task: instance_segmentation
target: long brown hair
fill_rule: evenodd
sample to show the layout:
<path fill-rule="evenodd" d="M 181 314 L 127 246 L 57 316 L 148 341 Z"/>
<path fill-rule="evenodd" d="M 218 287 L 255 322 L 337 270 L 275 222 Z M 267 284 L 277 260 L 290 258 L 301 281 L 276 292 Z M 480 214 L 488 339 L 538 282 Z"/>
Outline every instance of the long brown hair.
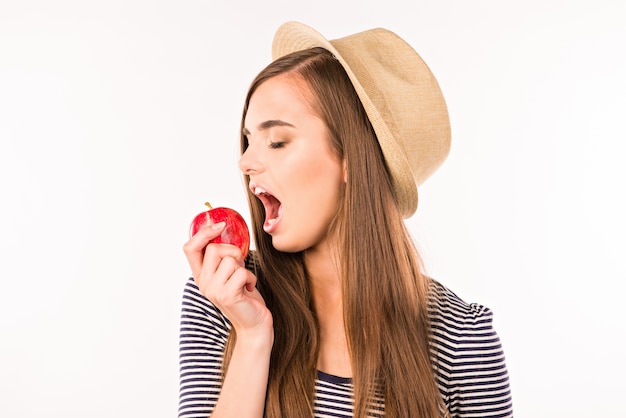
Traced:
<path fill-rule="evenodd" d="M 342 66 L 329 52 L 320 47 L 291 54 L 275 61 L 259 73 L 249 89 L 243 110 L 242 129 L 251 96 L 264 81 L 281 74 L 299 77 L 306 82 L 312 93 L 312 106 L 326 123 L 330 147 L 340 159 L 346 161 L 347 179 L 339 211 L 331 229 L 339 235 L 340 271 L 342 283 L 345 328 L 351 360 L 355 401 L 354 417 L 366 417 L 370 408 L 377 408 L 376 399 L 383 398 L 385 415 L 389 417 L 439 417 L 444 408 L 434 376 L 429 350 L 429 323 L 427 309 L 428 278 L 422 273 L 421 261 L 394 199 L 390 178 L 374 132 L 360 101 Z M 271 356 L 265 417 L 304 417 L 313 415 L 314 385 L 319 344 L 319 330 L 303 253 L 283 253 L 273 248 L 270 236 L 263 231 L 264 209 L 256 197 L 248 193 L 256 248 L 258 287 L 273 315 L 275 340 Z M 241 153 L 247 149 L 246 137 L 241 136 Z M 227 366 L 230 354 L 228 349 L 224 359 Z M 233 346 L 234 334 L 228 346 Z"/>

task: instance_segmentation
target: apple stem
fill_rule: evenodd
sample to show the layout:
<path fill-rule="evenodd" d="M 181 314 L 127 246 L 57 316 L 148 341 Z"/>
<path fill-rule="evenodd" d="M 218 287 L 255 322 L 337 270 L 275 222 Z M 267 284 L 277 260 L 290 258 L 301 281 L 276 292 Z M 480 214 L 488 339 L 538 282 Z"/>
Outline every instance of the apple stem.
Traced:
<path fill-rule="evenodd" d="M 205 205 L 209 208 L 207 209 L 212 209 L 212 207 L 210 203 L 209 202 L 205 202 Z"/>

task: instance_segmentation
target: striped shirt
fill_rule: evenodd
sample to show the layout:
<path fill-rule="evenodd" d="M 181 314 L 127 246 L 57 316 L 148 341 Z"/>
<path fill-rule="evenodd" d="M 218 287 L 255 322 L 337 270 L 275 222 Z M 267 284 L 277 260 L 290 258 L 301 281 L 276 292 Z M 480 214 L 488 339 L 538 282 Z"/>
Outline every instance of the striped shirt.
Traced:
<path fill-rule="evenodd" d="M 429 298 L 429 311 L 431 322 L 431 354 L 435 364 L 435 376 L 444 402 L 452 418 L 513 417 L 512 402 L 505 359 L 499 338 L 492 326 L 492 312 L 482 305 L 466 303 L 444 286 L 433 280 Z M 180 336 L 180 373 L 179 418 L 209 418 L 219 396 L 221 387 L 221 362 L 230 327 L 230 323 L 213 304 L 200 293 L 192 278 L 186 282 L 183 294 Z M 334 376 L 319 371 L 315 382 L 314 417 L 319 418 L 353 417 L 353 391 L 351 379 Z M 384 411 L 370 410 L 370 417 L 384 417 Z"/>

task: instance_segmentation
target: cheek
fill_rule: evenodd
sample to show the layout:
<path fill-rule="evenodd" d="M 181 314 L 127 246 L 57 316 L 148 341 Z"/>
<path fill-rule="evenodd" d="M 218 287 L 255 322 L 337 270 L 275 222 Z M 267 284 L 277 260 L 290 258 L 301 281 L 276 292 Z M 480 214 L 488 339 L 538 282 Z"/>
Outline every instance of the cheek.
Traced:
<path fill-rule="evenodd" d="M 286 199 L 286 209 L 289 205 L 298 211 L 298 218 L 309 216 L 319 217 L 318 212 L 327 218 L 329 210 L 335 213 L 343 183 L 344 173 L 343 162 L 338 159 L 326 149 L 325 139 L 320 138 L 314 146 L 310 142 L 297 150 L 292 149 L 290 154 L 282 155 L 282 160 L 270 165 L 274 167 L 273 172 L 278 183 L 282 185 L 282 194 Z M 298 219 L 308 223 L 309 219 Z"/>
<path fill-rule="evenodd" d="M 335 165 L 328 162 L 316 161 L 302 167 L 301 174 L 298 178 L 294 176 L 293 180 L 298 183 L 293 185 L 299 196 L 299 201 L 305 206 L 304 211 L 314 217 L 316 213 L 324 214 L 322 216 L 328 217 L 330 213 L 335 213 L 338 205 L 343 181 L 343 175 L 342 170 Z"/>

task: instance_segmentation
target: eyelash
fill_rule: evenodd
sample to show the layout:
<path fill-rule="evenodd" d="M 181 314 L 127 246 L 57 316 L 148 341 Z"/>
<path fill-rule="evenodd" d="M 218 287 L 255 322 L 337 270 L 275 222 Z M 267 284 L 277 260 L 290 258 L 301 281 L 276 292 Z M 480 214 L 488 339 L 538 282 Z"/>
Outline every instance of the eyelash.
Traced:
<path fill-rule="evenodd" d="M 284 147 L 285 143 L 286 142 L 270 142 L 269 147 L 271 149 L 279 149 Z"/>

